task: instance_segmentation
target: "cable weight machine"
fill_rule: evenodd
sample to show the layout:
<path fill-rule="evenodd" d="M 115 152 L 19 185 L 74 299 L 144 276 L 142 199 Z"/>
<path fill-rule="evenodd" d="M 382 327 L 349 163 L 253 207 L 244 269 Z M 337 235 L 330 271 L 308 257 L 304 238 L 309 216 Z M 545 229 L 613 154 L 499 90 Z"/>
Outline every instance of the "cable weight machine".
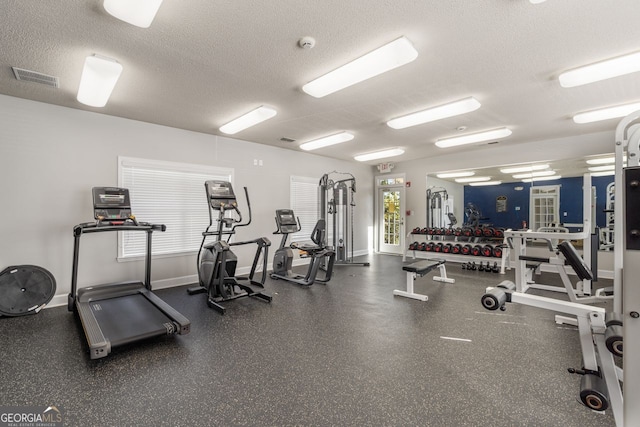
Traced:
<path fill-rule="evenodd" d="M 354 236 L 354 214 L 356 186 L 356 178 L 350 173 L 334 171 L 323 175 L 319 182 L 319 219 L 325 220 L 328 228 L 323 246 L 333 246 L 335 251 L 335 265 L 346 265 L 369 266 L 370 262 L 354 262 L 353 246 Z"/>

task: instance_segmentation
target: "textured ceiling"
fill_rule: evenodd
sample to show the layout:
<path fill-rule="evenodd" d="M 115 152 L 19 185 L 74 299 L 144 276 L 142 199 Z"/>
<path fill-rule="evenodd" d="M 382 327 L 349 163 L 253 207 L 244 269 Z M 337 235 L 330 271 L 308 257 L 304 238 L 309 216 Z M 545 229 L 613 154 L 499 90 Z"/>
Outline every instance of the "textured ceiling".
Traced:
<path fill-rule="evenodd" d="M 557 79 L 558 73 L 578 66 L 640 50 L 639 0 L 551 0 L 535 6 L 526 0 L 459 0 L 437 1 L 395 0 L 277 0 L 273 1 L 165 0 L 150 28 L 144 30 L 115 19 L 105 11 L 100 0 L 3 0 L 0 6 L 0 93 L 7 95 L 216 135 L 221 125 L 257 106 L 268 105 L 278 109 L 277 117 L 233 136 L 240 139 L 297 150 L 300 143 L 344 130 L 355 133 L 354 141 L 318 150 L 316 154 L 351 160 L 354 155 L 391 147 L 403 147 L 406 153 L 395 161 L 489 149 L 488 145 L 442 149 L 433 146 L 436 139 L 461 134 L 455 128 L 466 125 L 468 133 L 508 125 L 514 134 L 503 143 L 514 144 L 613 130 L 618 119 L 580 126 L 569 120 L 574 113 L 640 100 L 640 73 L 571 89 L 560 88 Z M 318 100 L 300 91 L 303 84 L 402 35 L 410 39 L 420 54 L 415 62 Z M 95 53 L 117 59 L 125 68 L 108 104 L 103 108 L 86 107 L 75 100 L 84 58 Z M 394 117 L 470 96 L 477 98 L 483 106 L 473 113 L 403 130 L 393 130 L 384 123 Z M 60 79 L 60 89 L 16 80 L 10 67 L 14 66 L 55 76 Z M 300 49 L 297 40 L 310 35 L 318 41 L 312 50 Z M 279 141 L 283 137 L 294 139 L 294 143 Z"/>

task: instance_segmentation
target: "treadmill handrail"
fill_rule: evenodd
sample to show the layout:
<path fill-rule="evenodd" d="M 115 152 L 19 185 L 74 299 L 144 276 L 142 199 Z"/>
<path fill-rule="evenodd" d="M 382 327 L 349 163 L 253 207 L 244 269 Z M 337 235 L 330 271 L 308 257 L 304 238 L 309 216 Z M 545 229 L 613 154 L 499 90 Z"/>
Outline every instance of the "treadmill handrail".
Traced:
<path fill-rule="evenodd" d="M 79 255 L 80 239 L 82 234 L 99 232 L 116 231 L 143 231 L 147 233 L 147 237 L 145 259 L 145 279 L 143 284 L 148 290 L 152 290 L 151 283 L 152 234 L 154 230 L 165 231 L 167 227 L 163 224 L 152 224 L 141 222 L 134 224 L 123 224 L 115 225 L 103 223 L 91 222 L 76 225 L 73 229 L 74 239 L 74 248 L 72 272 L 71 283 L 71 289 L 68 298 L 68 310 L 72 311 L 77 298 L 78 288 L 77 284 L 79 260 Z"/>
<path fill-rule="evenodd" d="M 112 231 L 145 231 L 149 230 L 166 232 L 166 225 L 162 224 L 153 224 L 140 222 L 139 225 L 131 224 L 120 224 L 116 225 L 103 223 L 99 224 L 95 222 L 91 222 L 87 223 L 84 223 L 74 226 L 74 235 L 85 233 Z"/>

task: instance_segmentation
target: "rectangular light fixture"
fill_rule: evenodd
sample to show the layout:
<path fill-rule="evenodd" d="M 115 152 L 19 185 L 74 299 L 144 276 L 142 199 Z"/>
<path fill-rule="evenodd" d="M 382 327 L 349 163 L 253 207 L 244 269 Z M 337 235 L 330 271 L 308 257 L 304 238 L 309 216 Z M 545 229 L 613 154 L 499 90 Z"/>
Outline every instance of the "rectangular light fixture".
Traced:
<path fill-rule="evenodd" d="M 271 118 L 277 114 L 276 110 L 265 106 L 261 106 L 235 119 L 219 128 L 220 131 L 227 134 L 234 134 Z"/>
<path fill-rule="evenodd" d="M 108 100 L 123 70 L 123 66 L 115 60 L 97 55 L 91 55 L 86 58 L 83 69 L 77 96 L 77 100 L 83 104 L 94 107 L 104 107 Z"/>
<path fill-rule="evenodd" d="M 320 98 L 360 82 L 396 68 L 411 62 L 417 58 L 418 53 L 409 40 L 405 37 L 401 37 L 393 41 L 304 85 L 301 89 L 306 93 L 317 98 Z"/>
<path fill-rule="evenodd" d="M 614 176 L 615 174 L 615 170 L 610 170 L 612 171 L 604 171 L 592 173 L 591 174 L 592 177 L 611 176 Z"/>
<path fill-rule="evenodd" d="M 354 135 L 348 132 L 342 132 L 336 134 L 306 142 L 300 145 L 300 149 L 308 151 L 313 150 L 337 144 L 345 142 L 354 139 Z"/>
<path fill-rule="evenodd" d="M 530 172 L 542 170 L 550 168 L 548 164 L 539 164 L 537 165 L 519 166 L 515 167 L 505 168 L 500 169 L 500 172 L 506 174 L 511 174 L 523 172 Z"/>
<path fill-rule="evenodd" d="M 593 172 L 612 171 L 615 170 L 615 165 L 613 164 L 609 165 L 593 166 L 588 168 L 589 172 Z"/>
<path fill-rule="evenodd" d="M 518 174 L 514 174 L 513 177 L 515 179 L 532 178 L 546 176 L 551 176 L 557 173 L 553 170 L 548 170 L 546 171 L 541 171 L 533 172 Z"/>
<path fill-rule="evenodd" d="M 104 0 L 104 7 L 107 12 L 113 16 L 127 23 L 143 28 L 149 28 L 163 0 Z"/>
<path fill-rule="evenodd" d="M 578 124 L 582 124 L 611 119 L 624 117 L 631 113 L 640 109 L 640 102 L 636 102 L 634 103 L 628 104 L 595 110 L 577 114 L 573 117 L 573 121 Z"/>
<path fill-rule="evenodd" d="M 492 177 L 468 177 L 466 178 L 456 178 L 455 181 L 459 183 L 466 183 L 479 182 L 483 182 L 490 181 Z"/>
<path fill-rule="evenodd" d="M 471 171 L 462 171 L 460 172 L 454 172 L 440 173 L 436 174 L 437 179 L 438 178 L 452 178 L 465 177 L 469 177 L 475 175 L 475 172 Z"/>
<path fill-rule="evenodd" d="M 616 157 L 613 156 L 609 157 L 601 158 L 587 159 L 586 162 L 587 164 L 594 165 L 606 164 L 611 163 L 611 164 L 615 163 L 615 158 Z"/>
<path fill-rule="evenodd" d="M 554 176 L 540 177 L 522 179 L 522 182 L 530 183 L 531 182 L 545 181 L 552 180 L 557 180 L 562 178 L 562 176 L 556 175 L 552 175 Z"/>
<path fill-rule="evenodd" d="M 359 155 L 354 157 L 355 160 L 364 162 L 365 161 L 376 160 L 378 159 L 392 157 L 400 155 L 404 153 L 404 149 L 395 148 L 391 149 Z"/>
<path fill-rule="evenodd" d="M 603 80 L 628 74 L 635 72 L 640 71 L 640 52 L 618 57 L 582 67 L 571 70 L 560 74 L 559 79 L 560 85 L 566 88 L 578 86 Z"/>
<path fill-rule="evenodd" d="M 463 114 L 477 110 L 481 105 L 474 97 L 469 97 L 464 99 L 438 106 L 393 119 L 387 122 L 388 126 L 394 129 L 402 129 L 438 120 Z"/>
<path fill-rule="evenodd" d="M 471 186 L 492 186 L 499 185 L 503 182 L 499 181 L 486 181 L 482 182 L 474 182 L 468 184 Z"/>
<path fill-rule="evenodd" d="M 590 159 L 586 160 L 586 163 L 590 165 L 614 164 L 615 162 L 615 158 L 616 157 L 612 156 L 611 157 L 599 158 Z M 623 157 L 623 162 L 626 162 L 627 158 L 625 154 Z"/>
<path fill-rule="evenodd" d="M 513 132 L 509 129 L 505 127 L 487 131 L 464 135 L 456 137 L 440 139 L 436 141 L 435 145 L 441 148 L 447 148 L 462 145 L 469 144 L 503 138 L 510 136 Z"/>

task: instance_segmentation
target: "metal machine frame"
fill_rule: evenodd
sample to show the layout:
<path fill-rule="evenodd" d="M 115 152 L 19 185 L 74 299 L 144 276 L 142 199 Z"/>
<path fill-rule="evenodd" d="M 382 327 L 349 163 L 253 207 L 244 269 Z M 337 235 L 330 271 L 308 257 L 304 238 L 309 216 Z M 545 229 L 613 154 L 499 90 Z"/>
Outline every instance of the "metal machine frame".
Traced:
<path fill-rule="evenodd" d="M 335 253 L 335 265 L 346 265 L 369 266 L 370 262 L 354 262 L 354 252 L 353 248 L 354 234 L 354 215 L 353 208 L 356 206 L 354 196 L 356 192 L 356 179 L 352 174 L 334 171 L 322 176 L 319 182 L 319 219 L 325 220 L 326 224 L 331 226 L 331 238 L 327 235 L 322 246 L 333 246 Z M 346 176 L 345 178 L 335 180 L 330 177 L 332 174 Z M 331 222 L 327 219 L 331 215 Z"/>

